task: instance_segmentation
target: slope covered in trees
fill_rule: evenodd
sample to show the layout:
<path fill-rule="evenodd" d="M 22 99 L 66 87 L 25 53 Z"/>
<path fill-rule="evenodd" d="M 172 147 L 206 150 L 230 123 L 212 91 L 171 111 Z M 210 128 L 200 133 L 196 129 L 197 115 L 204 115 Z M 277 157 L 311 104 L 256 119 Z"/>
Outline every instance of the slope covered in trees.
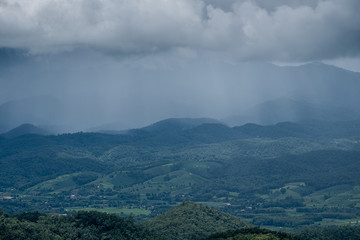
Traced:
<path fill-rule="evenodd" d="M 147 221 L 144 225 L 149 229 L 167 239 L 199 239 L 207 236 L 213 233 L 233 229 L 242 228 L 248 226 L 248 223 L 241 219 L 203 205 L 190 202 L 183 202 L 183 203 L 156 217 Z"/>
<path fill-rule="evenodd" d="M 321 240 L 325 239 L 332 240 L 340 239 L 345 240 L 359 239 L 360 235 L 360 230 L 358 226 L 323 227 L 309 228 L 302 229 L 292 233 L 287 233 L 280 231 L 275 231 L 257 227 L 251 227 L 240 220 L 218 211 L 202 205 L 188 202 L 186 202 L 153 219 L 140 223 L 135 222 L 133 218 L 125 218 L 112 214 L 102 213 L 95 211 L 83 211 L 70 215 L 48 215 L 37 212 L 26 212 L 15 215 L 9 215 L 0 211 L 0 239 L 13 240 L 11 239 L 62 240 L 98 240 L 102 239 L 141 240 L 180 240 L 182 239 L 207 240 Z"/>
<path fill-rule="evenodd" d="M 231 128 L 222 124 L 209 122 L 201 123 L 208 120 L 176 120 L 172 119 L 152 125 L 155 129 L 139 129 L 118 135 L 91 133 L 81 133 L 52 136 L 25 135 L 14 138 L 0 137 L 0 207 L 9 213 L 37 210 L 48 213 L 70 213 L 81 210 L 98 210 L 126 215 L 131 213 L 142 219 L 156 216 L 184 201 L 202 202 L 237 216 L 245 217 L 253 224 L 262 226 L 285 227 L 295 227 L 320 224 L 325 225 L 348 224 L 356 221 L 360 215 L 358 195 L 360 194 L 360 129 L 359 121 L 343 122 L 327 122 L 311 121 L 300 123 L 282 123 L 266 126 L 251 124 Z"/>
<path fill-rule="evenodd" d="M 60 240 L 64 239 L 79 240 L 116 239 L 121 240 L 150 240 L 161 239 L 151 233 L 137 224 L 130 218 L 124 218 L 111 214 L 94 212 L 79 212 L 73 215 L 66 216 L 38 215 L 34 213 L 21 214 L 16 217 L 1 213 L 0 216 L 0 239 L 12 240 L 13 239 L 27 239 L 42 240 L 49 239 Z"/>
<path fill-rule="evenodd" d="M 265 229 L 255 228 L 243 228 L 245 229 L 232 230 L 220 233 L 217 233 L 212 235 L 205 239 L 206 240 L 300 240 L 300 238 L 291 235 L 283 232 L 278 232 Z"/>

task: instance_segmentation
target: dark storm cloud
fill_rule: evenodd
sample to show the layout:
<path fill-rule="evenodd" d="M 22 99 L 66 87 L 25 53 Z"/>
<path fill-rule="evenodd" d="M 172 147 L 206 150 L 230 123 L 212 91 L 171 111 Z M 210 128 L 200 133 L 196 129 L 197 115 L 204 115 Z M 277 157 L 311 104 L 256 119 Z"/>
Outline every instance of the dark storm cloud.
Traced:
<path fill-rule="evenodd" d="M 200 52 L 219 52 L 235 60 L 304 61 L 360 56 L 360 49 L 360 2 L 356 0 L 310 0 L 294 1 L 276 0 L 272 1 L 248 0 L 137 0 L 127 1 L 97 0 L 44 0 L 0 0 L 0 47 L 24 48 L 35 54 L 72 51 L 78 48 L 91 48 L 99 51 L 132 54 L 150 54 L 155 52 L 181 50 Z"/>

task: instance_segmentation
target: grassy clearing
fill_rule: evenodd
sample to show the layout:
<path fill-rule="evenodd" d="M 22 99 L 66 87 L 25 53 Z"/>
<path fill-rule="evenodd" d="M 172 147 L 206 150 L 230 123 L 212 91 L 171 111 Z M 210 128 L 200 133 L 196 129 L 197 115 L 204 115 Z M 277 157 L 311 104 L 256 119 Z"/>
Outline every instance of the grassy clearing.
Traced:
<path fill-rule="evenodd" d="M 235 192 L 229 192 L 229 195 L 234 197 L 238 197 L 240 194 L 241 193 Z"/>
<path fill-rule="evenodd" d="M 62 191 L 68 190 L 77 187 L 76 183 L 72 180 L 72 177 L 77 175 L 80 173 L 76 173 L 74 174 L 68 174 L 60 176 L 54 179 L 49 180 L 38 184 L 28 189 L 27 192 L 37 191 L 53 193 L 59 193 Z"/>

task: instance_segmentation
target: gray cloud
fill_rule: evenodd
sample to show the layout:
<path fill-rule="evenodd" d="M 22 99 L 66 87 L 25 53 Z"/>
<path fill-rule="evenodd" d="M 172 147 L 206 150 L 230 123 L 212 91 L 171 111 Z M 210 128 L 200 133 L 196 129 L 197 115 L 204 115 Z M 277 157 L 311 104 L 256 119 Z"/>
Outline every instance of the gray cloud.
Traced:
<path fill-rule="evenodd" d="M 314 0 L 290 1 L 278 0 L 274 1 L 238 0 L 159 0 L 155 1 L 143 0 L 123 1 L 101 0 L 59 0 L 0 0 L 0 47 L 19 48 L 27 49 L 31 54 L 40 54 L 56 52 L 66 52 L 81 48 L 89 48 L 108 53 L 145 55 L 163 51 L 204 54 L 214 52 L 220 53 L 228 58 L 238 60 L 303 61 L 330 59 L 341 57 L 358 57 L 360 53 L 360 2 L 356 0 Z"/>

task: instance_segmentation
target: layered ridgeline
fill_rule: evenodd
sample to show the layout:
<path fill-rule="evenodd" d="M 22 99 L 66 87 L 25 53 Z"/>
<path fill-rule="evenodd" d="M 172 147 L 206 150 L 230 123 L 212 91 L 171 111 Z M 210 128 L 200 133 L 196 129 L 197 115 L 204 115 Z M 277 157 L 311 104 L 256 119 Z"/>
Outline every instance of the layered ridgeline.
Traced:
<path fill-rule="evenodd" d="M 124 85 L 128 81 L 129 86 L 138 80 L 143 87 L 140 92 L 122 89 L 128 92 L 113 94 L 111 99 L 102 97 L 97 98 L 82 92 L 83 85 L 75 86 L 82 94 L 80 98 L 77 94 L 71 97 L 67 91 L 57 94 L 57 98 L 53 96 L 31 97 L 0 103 L 0 133 L 4 133 L 24 123 L 31 123 L 52 132 L 59 133 L 79 131 L 87 129 L 112 131 L 128 129 L 132 127 L 145 125 L 152 119 L 157 119 L 163 116 L 215 116 L 222 119 L 231 126 L 253 123 L 266 125 L 286 121 L 298 121 L 306 119 L 327 120 L 335 121 L 344 120 L 353 120 L 360 117 L 360 110 L 359 105 L 360 73 L 348 71 L 340 68 L 320 63 L 311 63 L 294 67 L 280 67 L 272 64 L 260 63 L 245 63 L 230 64 L 222 62 L 213 66 L 206 62 L 200 63 L 189 63 L 179 68 L 171 68 L 171 81 L 163 81 L 161 76 L 169 76 L 168 70 L 159 68 L 155 71 L 148 69 L 121 69 L 122 74 L 127 71 L 129 77 L 123 77 Z M 18 73 L 26 71 L 13 66 L 10 71 L 11 75 L 3 76 L 4 72 L 0 72 L 0 78 L 19 79 Z M 58 72 L 50 77 L 63 79 Z M 20 91 L 12 97 L 10 98 L 21 98 Z M 30 78 L 32 74 L 21 76 L 23 80 Z M 37 65 L 39 72 L 43 72 L 43 65 Z M 31 77 L 35 79 L 45 77 L 41 75 Z M 176 85 L 177 81 L 185 84 Z M 222 96 L 226 92 L 226 99 Z"/>
<path fill-rule="evenodd" d="M 28 134 L 15 137 L 0 136 L 0 207 L 10 213 L 38 210 L 49 213 L 67 213 L 82 210 L 97 210 L 125 215 L 133 214 L 138 218 L 148 218 L 161 214 L 171 207 L 184 201 L 205 202 L 209 205 L 235 215 L 247 218 L 252 224 L 292 228 L 300 226 L 317 225 L 356 224 L 360 216 L 359 202 L 360 186 L 360 122 L 355 120 L 343 122 L 307 121 L 299 123 L 287 122 L 264 126 L 253 124 L 248 124 L 236 127 L 229 127 L 214 120 L 204 119 L 168 119 L 147 127 L 117 134 L 81 133 L 47 136 Z"/>

